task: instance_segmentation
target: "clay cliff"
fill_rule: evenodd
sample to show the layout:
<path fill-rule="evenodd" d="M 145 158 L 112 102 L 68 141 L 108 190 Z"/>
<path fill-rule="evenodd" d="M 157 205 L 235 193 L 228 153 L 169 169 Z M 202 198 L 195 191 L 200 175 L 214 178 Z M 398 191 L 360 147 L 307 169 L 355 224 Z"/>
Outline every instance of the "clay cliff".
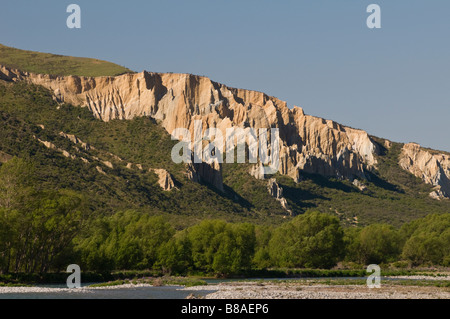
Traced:
<path fill-rule="evenodd" d="M 210 127 L 216 127 L 224 131 L 228 127 L 249 128 L 278 128 L 281 140 L 279 173 L 292 177 L 298 183 L 302 171 L 324 175 L 350 179 L 365 178 L 364 171 L 376 164 L 377 147 L 365 131 L 346 127 L 332 121 L 312 116 L 306 115 L 300 107 L 289 108 L 285 102 L 260 92 L 233 88 L 212 81 L 206 77 L 184 74 L 142 72 L 111 77 L 99 77 L 57 76 L 36 74 L 0 67 L 0 79 L 11 81 L 24 81 L 43 86 L 51 91 L 58 102 L 89 108 L 97 118 L 107 121 L 114 119 L 130 119 L 141 116 L 148 116 L 154 118 L 170 133 L 176 128 L 188 128 L 192 133 L 194 128 L 194 120 L 202 120 L 204 130 Z M 220 168 L 214 167 L 207 169 L 197 166 L 194 171 L 198 173 L 215 170 L 211 181 L 205 176 L 199 176 L 207 181 L 215 183 L 217 188 L 221 189 Z"/>
<path fill-rule="evenodd" d="M 399 165 L 404 169 L 410 172 L 421 179 L 426 183 L 435 186 L 434 191 L 430 193 L 431 197 L 438 199 L 445 197 L 450 197 L 450 155 L 433 152 L 421 148 L 419 144 L 414 143 L 410 143 L 403 146 L 399 161 Z"/>

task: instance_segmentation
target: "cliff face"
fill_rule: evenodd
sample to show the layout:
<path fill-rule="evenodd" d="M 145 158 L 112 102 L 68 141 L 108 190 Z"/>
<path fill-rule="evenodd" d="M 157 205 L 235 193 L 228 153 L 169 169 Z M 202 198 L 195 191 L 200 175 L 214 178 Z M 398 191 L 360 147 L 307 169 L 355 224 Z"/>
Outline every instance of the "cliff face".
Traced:
<path fill-rule="evenodd" d="M 73 76 L 56 76 L 28 73 L 0 67 L 0 79 L 11 81 L 23 80 L 46 87 L 52 91 L 57 101 L 89 108 L 97 118 L 107 121 L 114 119 L 130 119 L 141 116 L 148 116 L 158 120 L 170 134 L 176 128 L 188 128 L 192 133 L 194 129 L 194 120 L 202 120 L 204 130 L 210 127 L 216 127 L 224 131 L 230 127 L 249 128 L 279 128 L 280 140 L 280 173 L 289 176 L 298 181 L 302 171 L 329 176 L 335 176 L 347 178 L 364 177 L 364 169 L 377 164 L 374 155 L 377 151 L 376 146 L 365 131 L 349 128 L 329 120 L 306 115 L 300 107 L 289 109 L 285 102 L 260 92 L 231 88 L 212 81 L 209 78 L 185 74 L 164 74 L 144 72 L 136 74 L 126 74 L 115 77 L 99 77 L 93 78 Z"/>
<path fill-rule="evenodd" d="M 430 195 L 431 197 L 436 198 L 450 197 L 450 155 L 444 154 L 433 154 L 430 152 L 421 148 L 420 145 L 414 143 L 404 144 L 400 158 L 399 163 L 402 168 L 412 173 L 417 177 L 421 178 L 424 182 L 435 186 L 435 190 Z"/>

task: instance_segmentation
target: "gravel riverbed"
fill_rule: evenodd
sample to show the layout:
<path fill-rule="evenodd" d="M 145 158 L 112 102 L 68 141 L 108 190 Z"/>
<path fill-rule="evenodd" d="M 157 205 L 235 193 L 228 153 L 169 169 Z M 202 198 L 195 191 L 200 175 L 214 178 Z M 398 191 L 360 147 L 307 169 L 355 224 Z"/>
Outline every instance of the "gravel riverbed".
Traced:
<path fill-rule="evenodd" d="M 237 282 L 225 282 L 192 287 L 172 287 L 176 290 L 190 292 L 192 297 L 202 296 L 207 299 L 450 299 L 450 287 L 445 287 L 390 284 L 382 284 L 380 288 L 370 288 L 364 285 L 331 285 L 319 283 L 308 283 L 307 281 L 295 282 L 282 281 L 282 282 L 241 281 Z M 24 293 L 29 294 L 54 293 L 69 294 L 76 298 L 76 294 L 85 295 L 94 294 L 99 291 L 126 290 L 134 290 L 138 288 L 147 288 L 151 287 L 158 288 L 148 284 L 126 284 L 121 285 L 98 287 L 84 287 L 76 289 L 41 287 L 0 287 L 0 294 L 19 294 Z M 440 277 L 409 276 L 407 277 L 394 277 L 400 279 L 438 280 L 450 280 L 450 276 Z"/>
<path fill-rule="evenodd" d="M 423 286 L 381 285 L 381 288 L 369 288 L 363 285 L 324 285 L 320 284 L 308 285 L 293 283 L 271 283 L 235 282 L 233 283 L 223 283 L 216 285 L 200 286 L 188 288 L 191 290 L 214 290 L 215 292 L 206 295 L 205 299 L 450 299 L 450 288 Z"/>
<path fill-rule="evenodd" d="M 117 289 L 138 288 L 153 287 L 152 285 L 146 284 L 126 284 L 122 285 L 109 286 L 95 287 L 83 287 L 74 289 L 64 288 L 42 287 L 0 287 L 0 294 L 25 293 L 69 293 L 76 294 L 94 292 L 97 290 L 112 290 Z"/>

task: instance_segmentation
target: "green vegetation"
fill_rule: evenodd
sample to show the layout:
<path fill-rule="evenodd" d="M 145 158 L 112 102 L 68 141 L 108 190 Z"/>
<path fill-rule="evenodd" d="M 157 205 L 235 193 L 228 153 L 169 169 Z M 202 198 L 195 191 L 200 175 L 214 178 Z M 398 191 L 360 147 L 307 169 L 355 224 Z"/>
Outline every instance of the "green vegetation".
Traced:
<path fill-rule="evenodd" d="M 380 157 L 380 172 L 372 172 L 371 182 L 367 182 L 368 190 L 361 193 L 348 182 L 304 174 L 303 181 L 296 185 L 287 177 L 278 176 L 286 198 L 297 217 L 287 217 L 279 203 L 267 195 L 266 182 L 246 177 L 248 165 L 224 164 L 224 177 L 227 193 L 221 194 L 209 187 L 188 181 L 184 175 L 184 167 L 173 163 L 169 157 L 173 142 L 168 134 L 155 122 L 147 118 L 105 123 L 95 119 L 87 109 L 61 105 L 58 109 L 49 92 L 40 87 L 23 83 L 0 83 L 0 115 L 4 124 L 0 129 L 0 148 L 6 160 L 0 167 L 0 257 L 1 272 L 46 272 L 63 270 L 68 260 L 79 263 L 84 271 L 108 273 L 116 269 L 149 269 L 166 274 L 211 274 L 222 276 L 245 274 L 255 269 L 306 267 L 331 268 L 341 261 L 360 269 L 367 263 L 396 263 L 403 266 L 434 265 L 449 266 L 447 213 L 448 201 L 434 201 L 428 198 L 429 187 L 396 166 L 395 159 L 399 151 L 396 145 Z M 161 191 L 155 175 L 146 170 L 161 167 L 168 169 L 175 179 L 179 190 L 168 192 Z M 59 131 L 71 134 L 95 147 L 83 148 L 60 136 Z M 392 225 L 371 223 L 377 213 Z M 143 164 L 144 170 L 126 168 L 127 162 Z M 58 149 L 46 148 L 39 140 L 52 143 Z M 78 158 L 68 158 L 56 149 L 65 150 Z M 349 216 L 358 216 L 361 223 L 349 222 Z M 104 165 L 101 160 L 113 162 L 113 168 Z M 80 157 L 89 158 L 89 163 L 81 162 Z M 388 217 L 381 212 L 392 210 Z M 434 226 L 423 226 L 430 221 Z M 434 212 L 430 217 L 418 219 Z M 98 171 L 99 166 L 107 175 Z"/>
<path fill-rule="evenodd" d="M 449 214 L 435 214 L 403 225 L 400 229 L 384 224 L 374 224 L 359 229 L 342 227 L 337 217 L 313 211 L 298 216 L 286 223 L 272 228 L 244 223 L 228 223 L 222 220 L 205 220 L 197 224 L 178 231 L 161 216 L 154 216 L 131 210 L 117 212 L 108 216 L 82 214 L 86 209 L 83 198 L 73 191 L 46 192 L 37 190 L 30 175 L 33 171 L 32 164 L 21 159 L 14 158 L 0 167 L 0 188 L 7 196 L 1 197 L 0 224 L 0 269 L 2 273 L 44 273 L 63 269 L 68 259 L 80 265 L 83 270 L 107 273 L 115 269 L 150 269 L 166 274 L 178 274 L 183 275 L 201 273 L 224 277 L 232 275 L 244 275 L 253 269 L 274 267 L 299 268 L 333 268 L 338 262 L 355 263 L 360 270 L 367 263 L 385 264 L 405 261 L 409 266 L 424 265 L 438 265 L 448 267 L 450 258 Z"/>
<path fill-rule="evenodd" d="M 384 224 L 373 224 L 362 229 L 347 229 L 348 250 L 351 260 L 361 264 L 386 263 L 392 262 L 396 260 L 401 252 L 402 242 L 402 235 L 391 226 Z"/>
<path fill-rule="evenodd" d="M 175 143 L 164 129 L 149 118 L 138 118 L 128 121 L 117 120 L 106 123 L 94 118 L 89 110 L 68 105 L 57 106 L 48 91 L 40 87 L 23 83 L 0 83 L 0 115 L 4 125 L 0 129 L 0 150 L 4 153 L 22 158 L 31 158 L 36 168 L 35 177 L 41 189 L 70 189 L 83 194 L 90 206 L 88 214 L 110 215 L 112 211 L 134 209 L 150 215 L 167 215 L 172 225 L 177 229 L 192 225 L 203 219 L 214 218 L 222 218 L 231 221 L 250 221 L 256 223 L 282 223 L 285 213 L 275 199 L 266 196 L 266 202 L 272 202 L 271 206 L 265 208 L 263 203 L 249 204 L 247 200 L 238 196 L 231 190 L 225 194 L 219 193 L 206 185 L 202 185 L 187 180 L 184 165 L 174 164 L 170 156 L 171 149 Z M 165 168 L 173 175 L 179 190 L 165 193 L 157 183 L 156 174 L 147 172 L 149 168 Z M 92 146 L 88 151 L 60 136 L 60 131 L 75 135 Z M 76 159 L 66 158 L 60 151 L 46 148 L 38 139 L 49 142 L 77 157 Z M 142 164 L 143 170 L 126 168 L 127 163 Z M 111 161 L 114 168 L 106 167 L 101 161 Z M 265 185 L 261 185 L 258 192 L 266 194 Z M 107 175 L 101 174 L 97 169 L 98 165 Z M 81 160 L 82 157 L 91 161 L 87 164 Z M 123 161 L 119 161 L 112 154 L 119 156 Z"/>
<path fill-rule="evenodd" d="M 25 82 L 11 83 L 0 81 L 0 265 L 0 272 L 8 276 L 13 273 L 17 278 L 1 280 L 9 284 L 52 278 L 49 273 L 64 271 L 69 263 L 79 263 L 84 273 L 94 272 L 103 281 L 128 280 L 127 270 L 148 272 L 147 277 L 169 274 L 182 275 L 247 276 L 251 274 L 289 276 L 364 274 L 364 265 L 374 263 L 400 268 L 436 265 L 450 267 L 450 200 L 437 201 L 428 197 L 431 187 L 399 167 L 398 158 L 402 145 L 393 142 L 391 149 L 383 148 L 383 140 L 373 137 L 381 149 L 377 169 L 367 173 L 366 190 L 361 191 L 347 181 L 303 173 L 301 182 L 297 183 L 285 176 L 275 176 L 293 213 L 289 215 L 267 191 L 267 181 L 250 178 L 248 164 L 223 164 L 224 194 L 207 185 L 190 182 L 185 175 L 185 166 L 173 163 L 170 156 L 174 142 L 163 128 L 154 120 L 144 117 L 126 121 L 114 120 L 106 123 L 95 119 L 89 109 L 57 104 L 48 90 Z M 110 75 L 129 71 L 103 62 L 27 52 L 0 46 L 0 63 L 32 72 L 89 75 Z M 148 169 L 165 168 L 174 178 L 178 190 L 163 191 L 157 182 L 157 176 Z M 62 136 L 61 132 L 74 135 L 88 145 L 84 147 Z M 128 163 L 141 164 L 142 169 L 126 167 Z M 345 269 L 331 269 L 345 264 Z M 327 268 L 327 270 L 313 270 L 308 268 Z"/>
<path fill-rule="evenodd" d="M 274 231 L 271 239 L 268 244 L 269 251 L 269 255 L 274 262 L 276 266 L 295 268 L 328 268 L 333 267 L 342 256 L 344 252 L 343 231 L 337 218 L 324 214 L 313 212 L 298 216 L 288 223 L 282 225 Z"/>
<path fill-rule="evenodd" d="M 404 259 L 408 260 L 414 265 L 420 265 L 425 263 L 436 264 L 440 264 L 450 266 L 450 215 L 447 214 L 442 216 L 434 215 L 430 215 L 421 220 L 417 220 L 402 227 L 401 231 L 407 239 L 404 246 L 402 255 Z"/>
<path fill-rule="evenodd" d="M 91 77 L 100 76 L 112 76 L 132 72 L 128 69 L 110 62 L 95 59 L 64 56 L 17 49 L 5 46 L 0 43 L 0 64 L 12 68 L 34 73 L 58 75 L 74 75 Z"/>
<path fill-rule="evenodd" d="M 188 277 L 181 277 L 165 276 L 163 277 L 150 277 L 144 278 L 126 279 L 110 281 L 91 285 L 88 287 L 105 287 L 122 285 L 127 284 L 131 284 L 135 285 L 142 284 L 147 284 L 155 286 L 159 286 L 174 285 L 178 286 L 191 287 L 203 285 L 207 285 L 206 281 L 200 279 Z"/>

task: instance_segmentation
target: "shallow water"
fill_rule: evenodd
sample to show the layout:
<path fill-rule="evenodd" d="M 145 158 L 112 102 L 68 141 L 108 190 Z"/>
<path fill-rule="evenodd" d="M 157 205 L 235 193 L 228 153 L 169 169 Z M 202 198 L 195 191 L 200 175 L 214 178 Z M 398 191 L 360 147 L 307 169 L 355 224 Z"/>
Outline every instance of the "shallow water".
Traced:
<path fill-rule="evenodd" d="M 43 288 L 42 291 L 26 291 L 26 287 L 23 292 L 13 292 L 1 293 L 0 287 L 0 299 L 184 299 L 191 294 L 198 296 L 206 296 L 207 294 L 215 292 L 215 290 L 192 290 L 178 286 L 163 286 L 159 287 L 145 286 L 110 287 L 98 288 L 93 289 L 88 287 L 91 283 L 82 283 L 83 289 L 67 289 L 66 285 L 43 285 L 33 286 L 36 288 Z M 306 277 L 302 278 L 269 278 L 225 279 L 204 279 L 210 285 L 214 285 L 222 283 L 240 281 L 293 281 L 313 279 L 334 279 L 354 281 L 357 280 L 366 280 L 368 277 L 339 277 L 321 278 Z M 416 278 L 396 278 L 382 277 L 381 280 L 393 281 L 410 279 L 414 280 Z"/>

